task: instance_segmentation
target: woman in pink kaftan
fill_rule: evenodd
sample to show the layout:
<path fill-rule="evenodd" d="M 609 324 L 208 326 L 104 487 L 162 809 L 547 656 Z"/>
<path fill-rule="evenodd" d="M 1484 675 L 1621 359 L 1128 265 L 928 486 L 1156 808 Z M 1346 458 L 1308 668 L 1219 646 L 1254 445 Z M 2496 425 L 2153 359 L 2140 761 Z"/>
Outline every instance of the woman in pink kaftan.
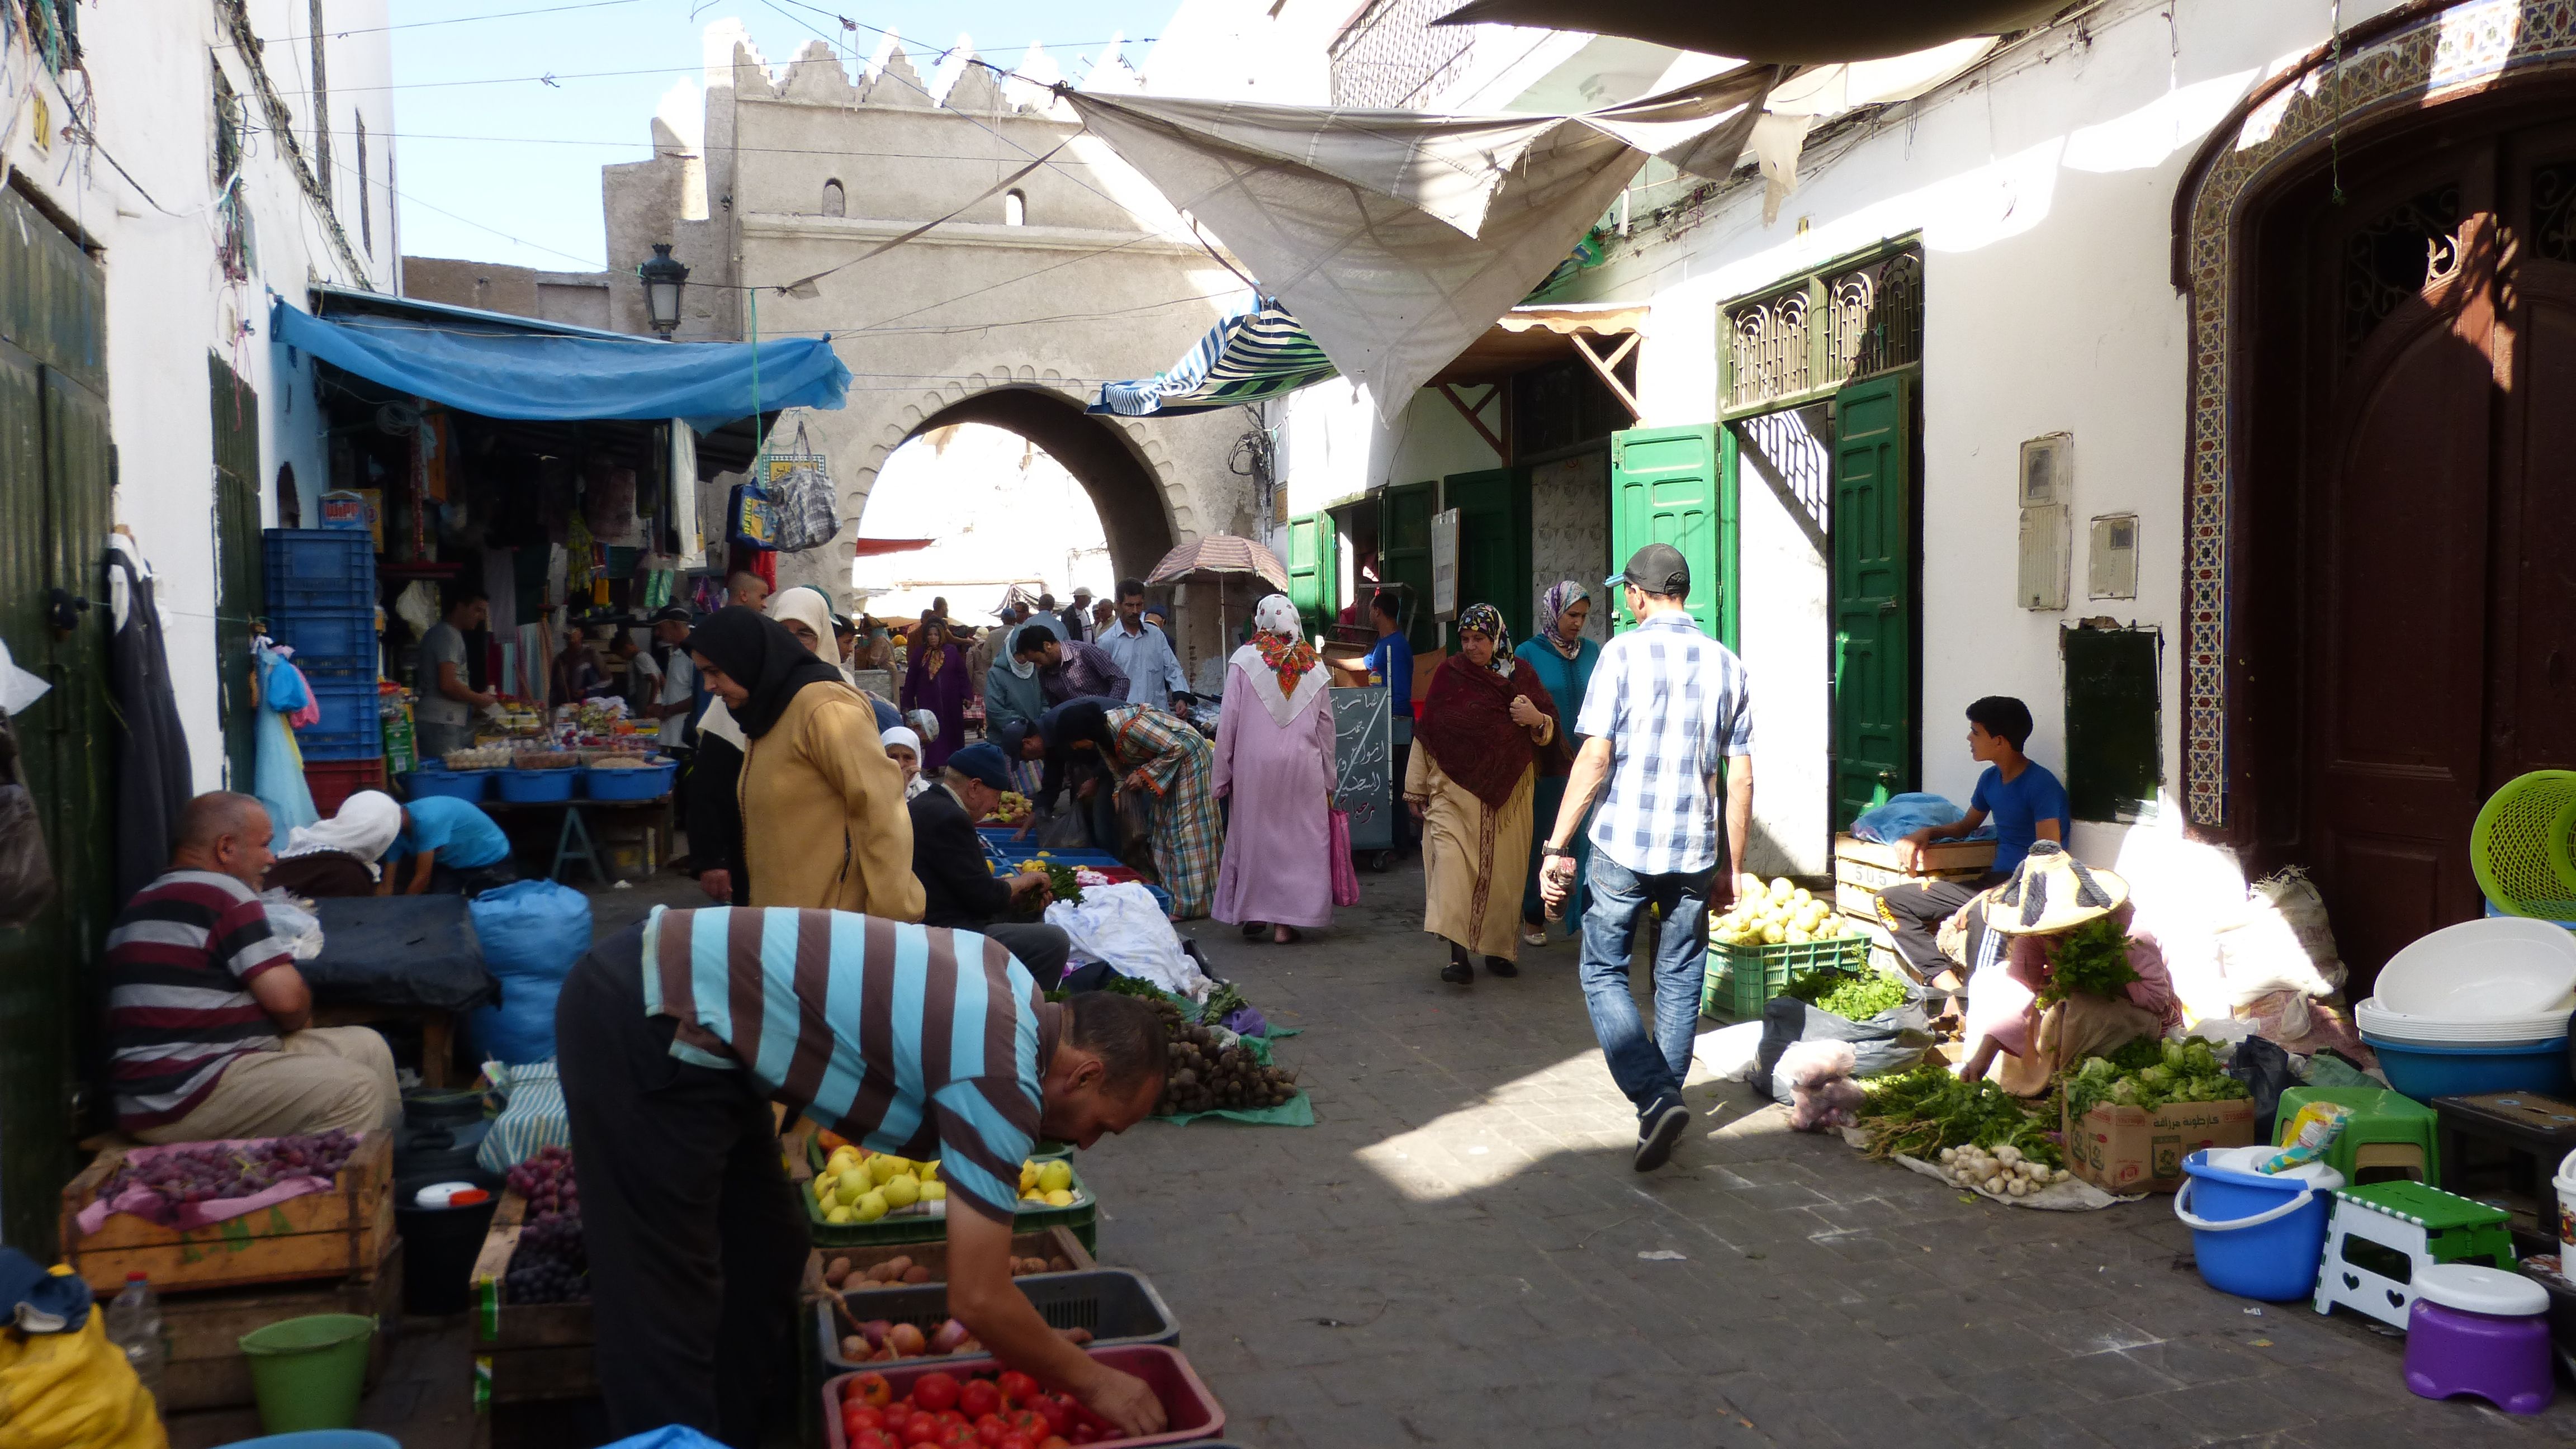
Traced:
<path fill-rule="evenodd" d="M 1273 594 L 1255 609 L 1256 635 L 1231 657 L 1214 754 L 1213 792 L 1231 803 L 1228 831 L 1211 914 L 1220 921 L 1242 924 L 1248 939 L 1267 931 L 1282 945 L 1297 940 L 1299 929 L 1329 926 L 1333 912 L 1330 827 L 1335 734 L 1327 678 L 1312 646 L 1301 638 L 1298 614 L 1286 596 Z"/>

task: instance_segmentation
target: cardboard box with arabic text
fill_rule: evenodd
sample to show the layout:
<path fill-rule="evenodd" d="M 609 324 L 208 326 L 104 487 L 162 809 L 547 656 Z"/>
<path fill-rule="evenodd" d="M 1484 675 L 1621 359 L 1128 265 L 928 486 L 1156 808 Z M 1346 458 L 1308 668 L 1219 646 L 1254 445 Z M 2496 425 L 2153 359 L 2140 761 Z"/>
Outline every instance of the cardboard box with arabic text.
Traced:
<path fill-rule="evenodd" d="M 2121 1194 L 2177 1191 L 2183 1178 L 2181 1159 L 2200 1148 L 2245 1146 L 2256 1143 L 2254 1105 L 2246 1099 L 2206 1102 L 2170 1103 L 2152 1110 L 2108 1103 L 2095 1104 L 2082 1119 L 2064 1121 L 2065 1161 L 2075 1176 L 2106 1191 Z"/>

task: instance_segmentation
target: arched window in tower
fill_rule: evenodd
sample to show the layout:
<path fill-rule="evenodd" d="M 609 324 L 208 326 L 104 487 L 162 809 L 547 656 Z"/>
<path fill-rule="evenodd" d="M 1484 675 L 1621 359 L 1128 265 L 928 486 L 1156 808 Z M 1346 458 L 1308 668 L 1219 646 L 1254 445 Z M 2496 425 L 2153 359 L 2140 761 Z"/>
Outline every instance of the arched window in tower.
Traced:
<path fill-rule="evenodd" d="M 1026 200 L 1024 191 L 1013 189 L 1004 194 L 1003 220 L 1005 225 L 1014 226 L 1024 225 L 1026 221 Z"/>
<path fill-rule="evenodd" d="M 842 217 L 846 215 L 846 194 L 843 185 L 836 179 L 826 180 L 822 195 L 821 214 L 830 217 Z"/>

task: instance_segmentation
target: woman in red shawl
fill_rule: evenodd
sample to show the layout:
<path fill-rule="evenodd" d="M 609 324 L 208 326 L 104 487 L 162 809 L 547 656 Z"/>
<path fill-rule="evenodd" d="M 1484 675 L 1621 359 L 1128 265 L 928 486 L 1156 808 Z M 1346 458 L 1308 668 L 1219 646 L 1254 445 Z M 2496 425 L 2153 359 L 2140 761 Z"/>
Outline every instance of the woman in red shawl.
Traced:
<path fill-rule="evenodd" d="M 1445 938 L 1451 952 L 1440 978 L 1455 984 L 1471 984 L 1477 955 L 1495 976 L 1515 977 L 1519 932 L 1519 881 L 1532 838 L 1532 803 L 1537 777 L 1567 773 L 1568 758 L 1553 700 L 1534 669 L 1513 654 L 1502 617 L 1492 605 L 1476 604 L 1458 618 L 1460 652 L 1441 663 L 1419 712 L 1404 788 L 1407 807 L 1423 824 L 1427 931 Z"/>

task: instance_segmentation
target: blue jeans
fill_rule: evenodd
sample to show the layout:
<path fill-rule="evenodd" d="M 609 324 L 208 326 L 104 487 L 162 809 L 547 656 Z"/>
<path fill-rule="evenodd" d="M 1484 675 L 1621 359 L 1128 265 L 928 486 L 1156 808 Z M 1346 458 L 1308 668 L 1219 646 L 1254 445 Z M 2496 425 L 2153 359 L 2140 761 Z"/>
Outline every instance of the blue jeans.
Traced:
<path fill-rule="evenodd" d="M 1707 904 L 1716 866 L 1692 872 L 1639 875 L 1596 849 L 1587 865 L 1590 903 L 1582 918 L 1580 980 L 1591 1020 L 1615 1082 L 1642 1114 L 1662 1101 L 1677 1103 L 1692 1057 L 1705 969 Z M 1662 920 L 1655 956 L 1655 1028 L 1650 1040 L 1636 1010 L 1628 976 L 1639 916 L 1650 903 L 1660 908 Z"/>

